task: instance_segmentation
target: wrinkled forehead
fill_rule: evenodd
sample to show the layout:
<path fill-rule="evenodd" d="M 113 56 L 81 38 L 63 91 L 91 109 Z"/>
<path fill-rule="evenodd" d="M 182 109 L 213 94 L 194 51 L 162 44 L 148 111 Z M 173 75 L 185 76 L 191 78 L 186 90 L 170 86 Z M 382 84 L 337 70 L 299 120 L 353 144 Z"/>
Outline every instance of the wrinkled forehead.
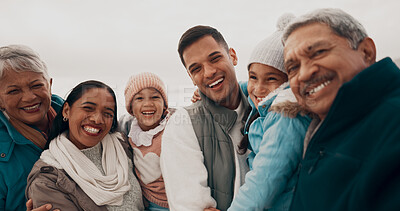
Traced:
<path fill-rule="evenodd" d="M 285 61 L 291 58 L 296 55 L 300 56 L 310 52 L 315 49 L 321 46 L 326 46 L 330 45 L 334 42 L 338 41 L 338 39 L 344 39 L 335 34 L 329 26 L 325 24 L 317 23 L 311 23 L 306 25 L 301 26 L 294 30 L 288 37 L 284 45 L 284 55 Z"/>

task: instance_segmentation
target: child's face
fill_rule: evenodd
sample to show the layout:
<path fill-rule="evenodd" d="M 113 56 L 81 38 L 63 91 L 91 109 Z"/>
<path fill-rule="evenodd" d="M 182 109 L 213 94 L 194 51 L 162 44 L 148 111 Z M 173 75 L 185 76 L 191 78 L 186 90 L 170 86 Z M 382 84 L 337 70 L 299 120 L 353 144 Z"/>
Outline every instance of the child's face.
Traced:
<path fill-rule="evenodd" d="M 157 90 L 153 88 L 145 88 L 136 94 L 133 98 L 131 105 L 134 116 L 137 118 L 139 126 L 143 131 L 147 131 L 154 128 L 158 126 L 161 120 L 164 110 L 164 101 L 161 94 Z"/>
<path fill-rule="evenodd" d="M 273 67 L 267 65 L 256 63 L 254 63 L 250 66 L 248 74 L 249 74 L 248 87 L 247 87 L 249 95 L 252 101 L 255 105 L 258 110 L 258 103 L 264 99 L 268 94 L 277 88 L 282 84 L 289 80 L 286 74 Z"/>

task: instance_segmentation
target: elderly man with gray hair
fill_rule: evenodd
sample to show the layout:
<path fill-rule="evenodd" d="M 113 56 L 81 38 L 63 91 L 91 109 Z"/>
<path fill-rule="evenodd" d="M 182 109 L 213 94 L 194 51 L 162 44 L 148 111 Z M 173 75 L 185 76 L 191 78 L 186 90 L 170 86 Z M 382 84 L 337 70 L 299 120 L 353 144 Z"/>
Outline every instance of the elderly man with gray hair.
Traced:
<path fill-rule="evenodd" d="M 304 157 L 299 168 L 300 174 L 293 201 L 290 210 L 400 210 L 400 123 L 400 70 L 389 57 L 376 62 L 376 46 L 361 24 L 350 15 L 338 9 L 319 9 L 295 19 L 286 29 L 283 35 L 285 64 L 289 77 L 291 87 L 299 103 L 304 107 L 317 115 L 308 130 L 304 143 Z"/>

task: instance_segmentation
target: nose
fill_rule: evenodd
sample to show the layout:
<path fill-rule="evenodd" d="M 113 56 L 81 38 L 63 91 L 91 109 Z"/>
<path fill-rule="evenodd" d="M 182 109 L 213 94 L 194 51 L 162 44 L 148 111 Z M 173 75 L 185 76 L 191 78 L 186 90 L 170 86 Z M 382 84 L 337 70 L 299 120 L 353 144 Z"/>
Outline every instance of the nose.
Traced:
<path fill-rule="evenodd" d="M 205 64 L 207 65 L 204 65 L 204 76 L 207 78 L 211 78 L 215 75 L 216 71 L 216 69 L 213 65 L 209 64 Z"/>
<path fill-rule="evenodd" d="M 257 82 L 254 86 L 254 94 L 256 95 L 263 96 L 261 95 L 266 95 L 270 92 L 268 88 L 265 84 L 261 82 Z"/>
<path fill-rule="evenodd" d="M 309 80 L 318 72 L 318 68 L 317 65 L 311 64 L 304 64 L 303 66 L 302 64 L 299 70 L 298 79 L 300 82 L 304 82 Z"/>
<path fill-rule="evenodd" d="M 90 120 L 94 122 L 96 124 L 100 124 L 104 122 L 103 116 L 101 112 L 92 112 L 94 113 L 90 114 L 89 119 Z"/>
<path fill-rule="evenodd" d="M 152 99 L 148 98 L 145 98 L 143 102 L 143 106 L 149 106 L 153 105 L 153 103 Z"/>
<path fill-rule="evenodd" d="M 31 91 L 33 90 L 27 89 L 29 90 L 25 90 L 23 91 L 22 100 L 28 102 L 29 102 L 33 101 L 36 97 L 35 93 L 33 92 Z"/>

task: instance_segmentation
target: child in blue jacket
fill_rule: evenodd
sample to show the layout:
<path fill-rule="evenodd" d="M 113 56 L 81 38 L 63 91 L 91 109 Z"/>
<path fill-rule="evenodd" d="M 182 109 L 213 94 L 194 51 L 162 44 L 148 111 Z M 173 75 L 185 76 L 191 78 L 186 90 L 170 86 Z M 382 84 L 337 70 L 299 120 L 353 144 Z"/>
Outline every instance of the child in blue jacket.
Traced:
<path fill-rule="evenodd" d="M 242 210 L 288 210 L 291 202 L 297 180 L 298 165 L 302 159 L 303 141 L 310 122 L 310 119 L 297 103 L 288 83 L 288 76 L 284 68 L 283 47 L 281 40 L 282 30 L 293 16 L 284 14 L 277 22 L 278 30 L 257 45 L 252 54 L 248 65 L 249 77 L 247 88 L 249 101 L 252 108 L 245 127 L 245 135 L 239 147 L 243 154 L 250 148 L 249 160 L 250 171 L 246 174 L 245 183 L 241 186 L 230 207 L 229 211 Z"/>

